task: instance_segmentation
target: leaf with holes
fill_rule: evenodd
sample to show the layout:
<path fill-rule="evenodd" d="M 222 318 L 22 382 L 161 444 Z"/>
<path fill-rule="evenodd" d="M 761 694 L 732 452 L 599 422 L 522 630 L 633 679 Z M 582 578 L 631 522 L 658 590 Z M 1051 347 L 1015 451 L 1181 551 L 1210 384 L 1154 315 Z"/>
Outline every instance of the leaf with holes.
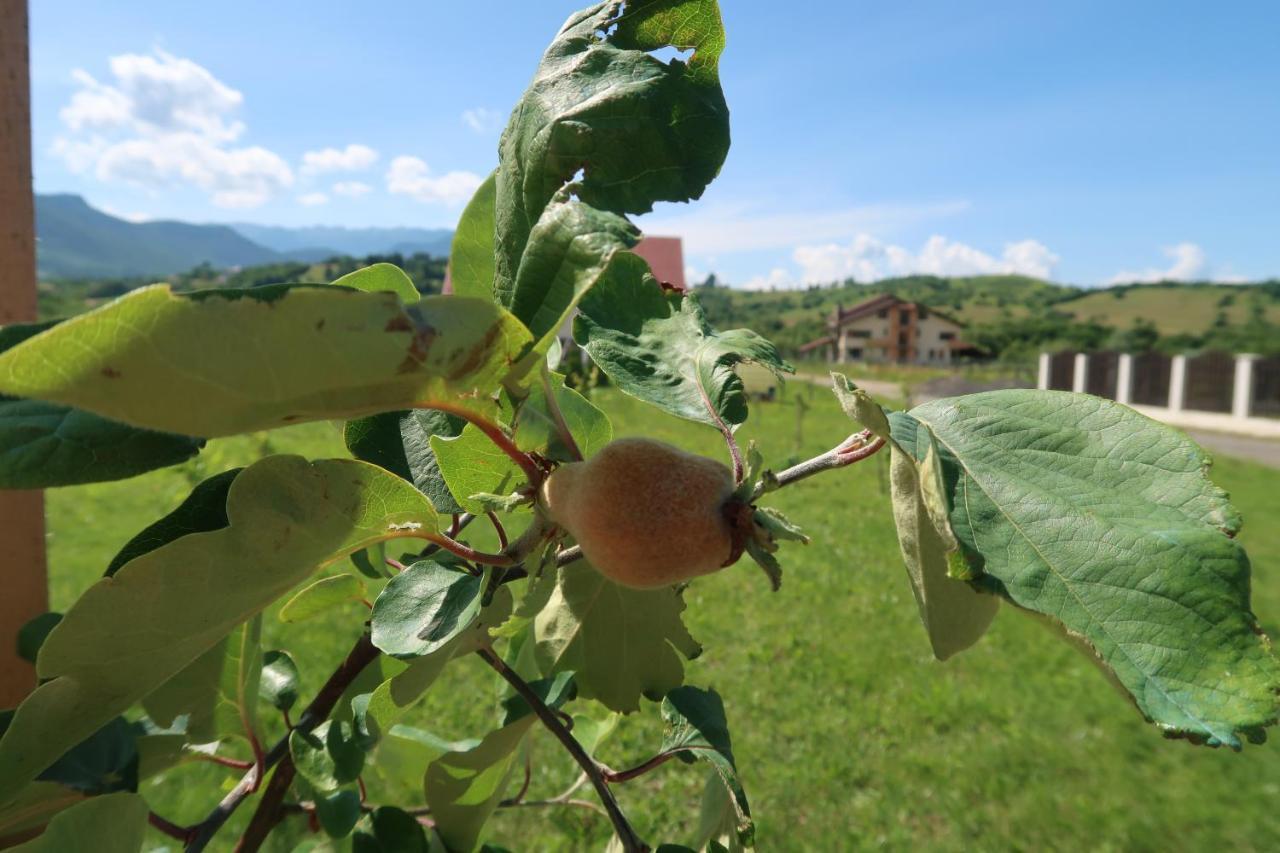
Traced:
<path fill-rule="evenodd" d="M 161 285 L 138 289 L 98 309 L 62 323 L 0 354 L 0 392 L 71 405 L 140 427 L 211 437 L 278 427 L 303 421 L 353 417 L 431 404 L 484 413 L 493 409 L 489 395 L 530 347 L 529 334 L 518 320 L 487 301 L 450 297 L 430 297 L 407 307 L 394 294 L 368 293 L 324 286 L 265 287 L 247 291 L 211 291 L 178 295 Z"/>
<path fill-rule="evenodd" d="M 641 695 L 656 700 L 683 683 L 684 669 L 680 656 L 691 659 L 701 653 L 701 646 L 690 636 L 680 617 L 685 607 L 681 594 L 670 588 L 654 590 L 635 590 L 615 584 L 582 560 L 561 569 L 553 596 L 534 621 L 537 660 L 544 673 L 574 671 L 581 696 L 598 700 L 613 711 L 626 712 L 638 710 Z"/>
<path fill-rule="evenodd" d="M 757 363 L 780 375 L 794 369 L 780 357 L 773 344 L 750 330 L 741 329 L 719 332 L 711 328 L 694 296 L 661 290 L 640 258 L 625 254 L 611 266 L 611 273 L 584 297 L 574 327 L 574 338 L 622 391 L 680 417 L 714 426 L 741 424 L 747 418 L 747 395 L 742 381 L 733 368 L 740 363 Z"/>
<path fill-rule="evenodd" d="M 1249 559 L 1234 537 L 1241 520 L 1224 495 L 1205 475 L 1209 460 L 1184 434 L 1102 398 L 1067 393 L 1012 390 L 934 401 L 890 417 L 894 441 L 923 462 L 930 447 L 923 426 L 934 438 L 951 528 L 963 559 L 951 572 L 965 574 L 978 589 L 998 594 L 1020 607 L 1046 616 L 1088 647 L 1131 695 L 1141 713 L 1169 734 L 1239 749 L 1241 733 L 1253 739 L 1276 718 L 1280 668 L 1250 608 Z"/>
<path fill-rule="evenodd" d="M 621 214 L 648 212 L 656 201 L 686 201 L 698 198 L 720 169 L 729 147 L 728 112 L 718 78 L 718 60 L 724 44 L 723 29 L 715 0 L 631 0 L 622 15 L 622 2 L 605 2 L 573 15 L 554 39 L 501 137 L 495 188 L 496 265 L 493 292 L 498 303 L 510 306 L 533 231 L 557 192 L 581 170 L 582 178 L 573 185 L 578 198 L 592 207 Z M 688 60 L 665 63 L 648 53 L 669 46 L 695 50 Z"/>

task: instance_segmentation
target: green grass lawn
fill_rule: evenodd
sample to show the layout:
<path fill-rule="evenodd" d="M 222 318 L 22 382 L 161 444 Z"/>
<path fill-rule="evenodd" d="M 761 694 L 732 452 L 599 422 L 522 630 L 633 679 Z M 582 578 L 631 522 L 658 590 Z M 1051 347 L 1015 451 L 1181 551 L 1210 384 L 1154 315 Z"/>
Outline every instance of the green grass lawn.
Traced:
<path fill-rule="evenodd" d="M 707 650 L 688 666 L 688 683 L 715 687 L 725 698 L 738 763 L 758 824 L 759 850 L 817 851 L 881 848 L 947 850 L 1280 850 L 1280 743 L 1248 748 L 1239 754 L 1164 740 L 1105 680 L 1087 659 L 1037 624 L 1006 607 L 982 643 L 944 665 L 932 660 L 898 553 L 888 504 L 883 456 L 852 468 L 815 478 L 773 496 L 774 503 L 811 532 L 813 545 L 789 547 L 781 555 L 786 571 L 782 592 L 771 593 L 764 575 L 748 561 L 693 584 L 687 595 L 689 627 Z M 51 591 L 55 608 L 63 609 L 98 576 L 117 548 L 147 522 L 176 504 L 199 479 L 268 451 L 322 456 L 342 453 L 338 431 L 326 424 L 216 442 L 198 462 L 123 483 L 60 490 L 49 494 Z M 1275 470 L 1224 459 L 1212 471 L 1246 515 L 1243 539 L 1254 559 L 1256 608 L 1270 634 L 1280 634 L 1280 496 Z M 832 446 L 852 429 L 827 392 L 795 383 L 778 403 L 756 404 L 742 437 L 755 438 L 774 467 Z M 674 762 L 618 789 L 621 803 L 650 841 L 690 842 L 706 771 Z M 492 725 L 496 680 L 477 660 L 454 666 L 410 722 L 450 739 L 481 734 Z M 584 809 L 506 811 L 494 819 L 492 836 L 514 850 L 600 850 L 609 838 L 608 821 Z M 288 629 L 268 613 L 265 643 L 296 653 L 309 696 L 361 628 L 362 607 Z M 671 440 L 711 456 L 724 453 L 718 435 L 607 391 L 596 398 L 613 416 L 616 432 Z M 143 788 L 156 810 L 179 822 L 198 820 L 221 794 L 196 785 L 211 778 L 229 786 L 233 777 L 206 764 L 173 770 Z M 654 706 L 624 723 L 600 757 L 617 768 L 646 759 L 662 738 Z M 536 733 L 532 798 L 553 795 L 576 775 L 544 732 Z M 418 790 L 375 790 L 370 797 L 421 802 Z M 230 850 L 241 815 L 216 848 Z M 800 422 L 797 395 L 812 404 Z"/>

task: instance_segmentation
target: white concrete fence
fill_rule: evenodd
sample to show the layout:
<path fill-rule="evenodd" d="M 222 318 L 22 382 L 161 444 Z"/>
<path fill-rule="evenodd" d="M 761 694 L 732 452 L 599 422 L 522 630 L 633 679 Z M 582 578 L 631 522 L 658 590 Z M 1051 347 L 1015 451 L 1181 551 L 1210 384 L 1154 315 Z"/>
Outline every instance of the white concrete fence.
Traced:
<path fill-rule="evenodd" d="M 1255 416 L 1252 410 L 1254 395 L 1254 367 L 1259 357 L 1252 354 L 1239 354 L 1234 357 L 1230 413 L 1195 410 L 1187 406 L 1187 356 L 1173 355 L 1169 362 L 1167 406 L 1133 404 L 1135 375 L 1133 355 L 1118 354 L 1115 387 L 1107 396 L 1157 420 L 1185 428 L 1213 430 L 1280 439 L 1280 419 Z M 1086 393 L 1091 355 L 1087 353 L 1075 353 L 1073 359 L 1070 383 L 1071 390 L 1078 393 Z M 1040 353 L 1037 387 L 1045 391 L 1051 387 L 1052 353 Z"/>

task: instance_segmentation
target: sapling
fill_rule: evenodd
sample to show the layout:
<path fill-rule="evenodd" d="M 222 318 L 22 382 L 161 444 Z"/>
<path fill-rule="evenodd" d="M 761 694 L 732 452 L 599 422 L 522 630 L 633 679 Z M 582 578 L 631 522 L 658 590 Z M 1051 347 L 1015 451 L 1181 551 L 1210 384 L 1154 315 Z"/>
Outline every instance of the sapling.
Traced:
<path fill-rule="evenodd" d="M 808 535 L 771 505 L 774 493 L 889 453 L 894 525 L 929 647 L 942 660 L 978 642 L 999 609 L 1032 612 L 1082 647 L 1165 735 L 1238 750 L 1276 721 L 1280 669 L 1251 609 L 1249 560 L 1236 538 L 1241 518 L 1206 476 L 1207 458 L 1187 437 L 1108 400 L 1060 392 L 994 391 L 888 412 L 839 374 L 832 387 L 851 424 L 826 453 L 771 471 L 780 449 L 740 447 L 735 434 L 749 414 L 738 364 L 752 361 L 780 375 L 792 370 L 771 343 L 748 329 L 713 329 L 694 296 L 660 284 L 633 248 L 641 235 L 628 218 L 660 202 L 698 199 L 729 152 L 728 114 L 716 69 L 725 38 L 715 0 L 603 1 L 572 16 L 552 41 L 500 140 L 497 165 L 459 220 L 450 260 L 455 295 L 422 297 L 401 270 L 380 264 L 333 282 L 178 294 L 161 285 L 139 289 L 76 319 L 0 330 L 0 489 L 38 488 L 123 478 L 187 460 L 209 439 L 309 421 L 342 420 L 350 458 L 313 460 L 275 454 L 201 482 L 181 505 L 133 537 L 63 617 L 45 615 L 21 633 L 23 652 L 35 656 L 41 684 L 15 709 L 0 713 L 0 840 L 36 834 L 26 851 L 61 851 L 72 837 L 85 849 L 137 850 L 152 830 L 192 851 L 207 849 L 290 849 L 320 834 L 359 851 L 477 850 L 509 809 L 592 809 L 623 850 L 751 847 L 756 833 L 719 694 L 687 683 L 684 662 L 705 651 L 683 623 L 685 585 L 747 553 L 781 592 L 788 551 Z M 609 417 L 547 368 L 570 316 L 575 342 L 620 391 L 721 436 L 728 465 L 647 439 L 614 439 Z M 698 832 L 633 824 L 618 793 L 675 757 L 708 762 L 712 784 Z M 473 696 L 472 740 L 443 739 L 421 703 L 446 668 L 470 665 L 491 670 L 502 693 Z M 286 648 L 297 620 L 323 618 L 356 636 L 348 652 L 306 680 Z M 192 760 L 226 775 L 208 783 L 209 811 L 193 823 L 177 820 L 157 778 Z M 621 714 L 660 715 L 663 740 L 616 770 L 599 758 Z M 580 777 L 560 791 L 538 791 L 529 744 L 538 731 L 566 751 Z M 473 536 L 478 522 L 492 528 L 498 546 L 486 549 Z M 652 54 L 670 46 L 689 55 L 666 62 Z"/>

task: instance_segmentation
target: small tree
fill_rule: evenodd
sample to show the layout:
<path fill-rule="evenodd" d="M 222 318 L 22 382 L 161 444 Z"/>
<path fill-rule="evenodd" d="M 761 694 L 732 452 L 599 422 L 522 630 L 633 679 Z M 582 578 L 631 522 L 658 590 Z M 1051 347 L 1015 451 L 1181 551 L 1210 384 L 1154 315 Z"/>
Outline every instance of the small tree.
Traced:
<path fill-rule="evenodd" d="M 701 847 L 750 847 L 754 830 L 719 695 L 684 683 L 683 660 L 701 649 L 682 624 L 686 581 L 749 555 L 778 589 L 780 546 L 806 536 L 769 504 L 771 493 L 888 451 L 894 516 L 906 566 L 933 652 L 943 660 L 979 640 L 1001 602 L 1045 620 L 1091 656 L 1165 735 L 1237 749 L 1275 720 L 1280 671 L 1249 607 L 1249 561 L 1234 537 L 1241 519 L 1205 475 L 1206 457 L 1182 435 L 1117 404 L 1089 396 L 1020 390 L 985 393 L 888 413 L 839 374 L 833 390 L 856 426 L 828 452 L 777 472 L 734 439 L 749 410 L 737 363 L 789 371 L 771 344 L 751 331 L 711 329 L 694 297 L 661 288 L 632 248 L 640 234 L 627 218 L 661 201 L 695 200 L 718 172 L 729 148 L 728 116 L 716 69 L 724 38 L 715 0 L 635 0 L 601 3 L 572 17 L 551 43 L 501 139 L 498 166 L 462 214 L 451 257 L 455 296 L 423 298 L 399 269 L 379 263 L 324 286 L 287 285 L 181 294 L 150 286 L 73 320 L 0 330 L 2 487 L 43 487 L 126 477 L 192 457 L 206 438 L 342 418 L 353 460 L 272 456 L 201 482 L 181 506 L 137 535 L 67 613 L 31 624 L 22 642 L 37 653 L 41 685 L 2 721 L 0 804 L 24 803 L 0 837 L 53 821 L 26 849 L 137 849 L 147 823 L 200 851 L 246 802 L 254 811 L 237 849 L 256 851 L 275 828 L 302 820 L 359 850 L 475 850 L 494 811 L 520 802 L 520 747 L 536 725 L 546 728 L 579 766 L 625 850 L 642 850 L 660 827 L 634 828 L 615 798 L 615 788 L 676 756 L 706 759 L 723 791 Z M 651 442 L 613 442 L 609 418 L 552 372 L 559 329 L 576 307 L 573 336 L 620 391 L 723 435 L 729 467 Z M 287 596 L 286 613 L 314 612 L 348 599 L 373 599 L 364 631 L 315 695 L 300 705 L 295 664 L 287 651 L 261 648 L 262 611 Z M 467 744 L 416 744 L 398 728 L 446 666 L 488 666 L 510 686 L 501 723 Z M 175 826 L 136 794 L 138 778 L 193 750 L 243 775 L 195 826 Z M 592 711 L 627 714 L 650 708 L 655 702 L 668 728 L 653 757 L 617 771 L 592 756 L 609 725 L 589 721 Z M 425 780 L 425 802 L 388 804 L 364 782 L 368 768 L 405 767 Z M 351 689 L 380 656 L 402 660 L 400 672 L 367 691 Z M 501 546 L 485 553 L 462 539 L 472 523 L 493 525 Z M 670 45 L 692 54 L 664 63 L 650 53 Z M 312 577 L 351 558 L 356 569 Z M 586 713 L 571 730 L 564 706 Z"/>

